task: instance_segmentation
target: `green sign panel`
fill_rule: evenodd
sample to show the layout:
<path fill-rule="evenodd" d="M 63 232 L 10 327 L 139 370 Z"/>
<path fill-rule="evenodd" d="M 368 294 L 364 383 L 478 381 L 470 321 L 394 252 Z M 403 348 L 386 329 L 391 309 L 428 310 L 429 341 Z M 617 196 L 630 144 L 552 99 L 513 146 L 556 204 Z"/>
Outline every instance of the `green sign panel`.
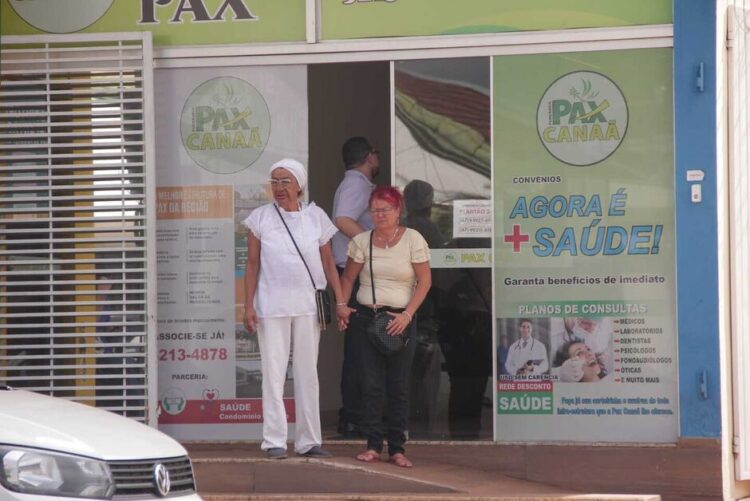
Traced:
<path fill-rule="evenodd" d="M 4 35 L 23 35 L 45 33 L 86 33 L 152 31 L 155 46 L 280 42 L 278 41 L 305 41 L 305 0 L 0 0 L 0 29 Z"/>
<path fill-rule="evenodd" d="M 504 32 L 661 24 L 672 23 L 672 0 L 601 0 L 597 2 L 586 0 L 470 0 L 322 0 L 322 35 L 324 40 L 384 37 L 420 36 Z"/>
<path fill-rule="evenodd" d="M 664 314 L 663 299 L 672 295 L 674 284 L 674 173 L 672 147 L 671 49 L 654 49 L 550 55 L 496 57 L 494 65 L 494 122 L 496 253 L 498 276 L 497 313 L 505 317 L 557 316 L 572 313 L 603 316 L 645 314 L 657 307 Z M 529 303 L 582 301 L 587 305 L 602 301 L 609 303 L 610 309 L 576 307 L 576 312 L 530 308 Z"/>
<path fill-rule="evenodd" d="M 494 255 L 497 364 L 497 431 L 500 440 L 667 442 L 677 440 L 677 381 L 675 309 L 674 160 L 673 156 L 672 49 L 650 49 L 495 57 L 493 61 L 493 170 L 495 229 Z"/>

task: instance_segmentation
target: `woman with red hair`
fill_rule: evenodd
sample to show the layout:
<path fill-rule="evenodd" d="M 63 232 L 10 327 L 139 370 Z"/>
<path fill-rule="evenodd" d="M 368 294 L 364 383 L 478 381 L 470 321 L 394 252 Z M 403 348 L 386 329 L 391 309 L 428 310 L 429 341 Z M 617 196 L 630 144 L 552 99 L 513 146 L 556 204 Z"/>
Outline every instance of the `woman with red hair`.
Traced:
<path fill-rule="evenodd" d="M 391 315 L 386 331 L 392 336 L 406 336 L 406 346 L 396 353 L 384 354 L 368 341 L 361 343 L 360 371 L 363 388 L 363 411 L 362 432 L 367 440 L 367 449 L 356 456 L 359 461 L 370 462 L 379 460 L 383 449 L 384 436 L 388 444 L 389 461 L 400 467 L 411 467 L 412 463 L 404 456 L 408 415 L 408 380 L 415 351 L 416 311 L 424 300 L 431 286 L 431 276 L 428 245 L 419 232 L 399 225 L 404 203 L 399 189 L 388 186 L 381 186 L 374 189 L 368 202 L 375 229 L 355 236 L 349 243 L 347 264 L 342 276 L 342 292 L 348 302 L 355 279 L 359 276 L 360 284 L 356 299 L 357 303 L 349 318 L 341 318 L 340 327 L 345 328 L 350 324 L 356 335 L 366 336 L 367 326 L 375 311 L 385 310 Z M 383 430 L 384 403 L 387 431 Z"/>

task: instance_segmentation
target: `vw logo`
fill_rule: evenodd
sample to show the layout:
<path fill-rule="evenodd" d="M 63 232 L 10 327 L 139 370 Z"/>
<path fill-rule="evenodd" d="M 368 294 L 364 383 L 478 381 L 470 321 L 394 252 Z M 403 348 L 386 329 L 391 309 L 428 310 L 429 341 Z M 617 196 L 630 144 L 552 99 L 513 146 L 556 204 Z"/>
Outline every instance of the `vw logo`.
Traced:
<path fill-rule="evenodd" d="M 163 464 L 159 463 L 153 468 L 153 475 L 155 484 L 158 492 L 160 496 L 164 497 L 168 495 L 171 487 L 169 471 L 167 469 Z"/>

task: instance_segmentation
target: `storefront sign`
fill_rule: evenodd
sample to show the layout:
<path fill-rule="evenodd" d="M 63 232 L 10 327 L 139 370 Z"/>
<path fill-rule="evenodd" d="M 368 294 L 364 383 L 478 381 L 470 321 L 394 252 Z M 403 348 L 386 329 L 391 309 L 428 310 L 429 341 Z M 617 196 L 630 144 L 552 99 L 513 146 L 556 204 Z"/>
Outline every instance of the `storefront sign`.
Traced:
<path fill-rule="evenodd" d="M 257 335 L 247 332 L 242 323 L 247 230 L 242 223 L 252 209 L 268 202 L 264 191 L 269 166 L 285 156 L 307 162 L 307 86 L 304 66 L 159 70 L 155 71 L 155 92 L 163 96 L 156 114 L 157 216 L 157 279 L 160 428 L 181 439 L 260 439 L 262 418 L 261 391 L 262 377 Z M 289 423 L 294 423 L 294 403 L 290 397 L 286 401 Z M 286 126 L 272 130 L 270 123 L 278 121 Z"/>
<path fill-rule="evenodd" d="M 588 53 L 502 57 L 494 58 L 495 260 L 497 370 L 497 438 L 502 441 L 671 442 L 678 438 L 678 409 L 675 313 L 674 200 L 671 51 L 666 48 Z"/>
<path fill-rule="evenodd" d="M 0 27 L 4 35 L 20 35 L 41 33 L 96 33 L 107 32 L 152 31 L 155 46 L 239 43 L 256 43 L 286 41 L 301 41 L 305 39 L 305 0 L 0 0 L 0 10 L 4 13 L 0 20 Z"/>
<path fill-rule="evenodd" d="M 672 23 L 672 0 L 666 0 L 603 0 L 593 3 L 586 0 L 571 0 L 556 2 L 552 11 L 549 3 L 544 0 L 468 0 L 464 1 L 448 0 L 322 0 L 322 35 L 325 40 L 382 37 L 445 35 L 581 28 L 665 24 Z"/>

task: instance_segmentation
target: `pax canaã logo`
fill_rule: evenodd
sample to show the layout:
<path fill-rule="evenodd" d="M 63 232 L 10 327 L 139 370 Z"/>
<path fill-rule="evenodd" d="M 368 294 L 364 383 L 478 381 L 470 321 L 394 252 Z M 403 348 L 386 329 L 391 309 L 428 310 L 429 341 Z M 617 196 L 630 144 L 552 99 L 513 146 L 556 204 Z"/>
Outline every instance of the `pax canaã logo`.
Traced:
<path fill-rule="evenodd" d="M 9 0 L 10 5 L 19 16 L 36 29 L 50 33 L 71 33 L 79 31 L 95 23 L 109 10 L 114 0 Z"/>
<path fill-rule="evenodd" d="M 549 86 L 540 100 L 537 112 L 537 127 L 539 136 L 545 148 L 556 158 L 564 163 L 576 166 L 587 166 L 601 162 L 613 154 L 623 141 L 628 127 L 628 108 L 625 98 L 618 86 L 606 76 L 595 72 L 580 71 L 567 74 L 559 78 Z"/>
<path fill-rule="evenodd" d="M 219 77 L 207 81 L 198 86 L 187 99 L 181 115 L 180 128 L 183 145 L 192 159 L 200 166 L 209 171 L 221 174 L 231 174 L 242 170 L 253 164 L 259 157 L 268 143 L 271 125 L 269 110 L 263 97 L 257 89 L 247 82 L 235 77 Z"/>

